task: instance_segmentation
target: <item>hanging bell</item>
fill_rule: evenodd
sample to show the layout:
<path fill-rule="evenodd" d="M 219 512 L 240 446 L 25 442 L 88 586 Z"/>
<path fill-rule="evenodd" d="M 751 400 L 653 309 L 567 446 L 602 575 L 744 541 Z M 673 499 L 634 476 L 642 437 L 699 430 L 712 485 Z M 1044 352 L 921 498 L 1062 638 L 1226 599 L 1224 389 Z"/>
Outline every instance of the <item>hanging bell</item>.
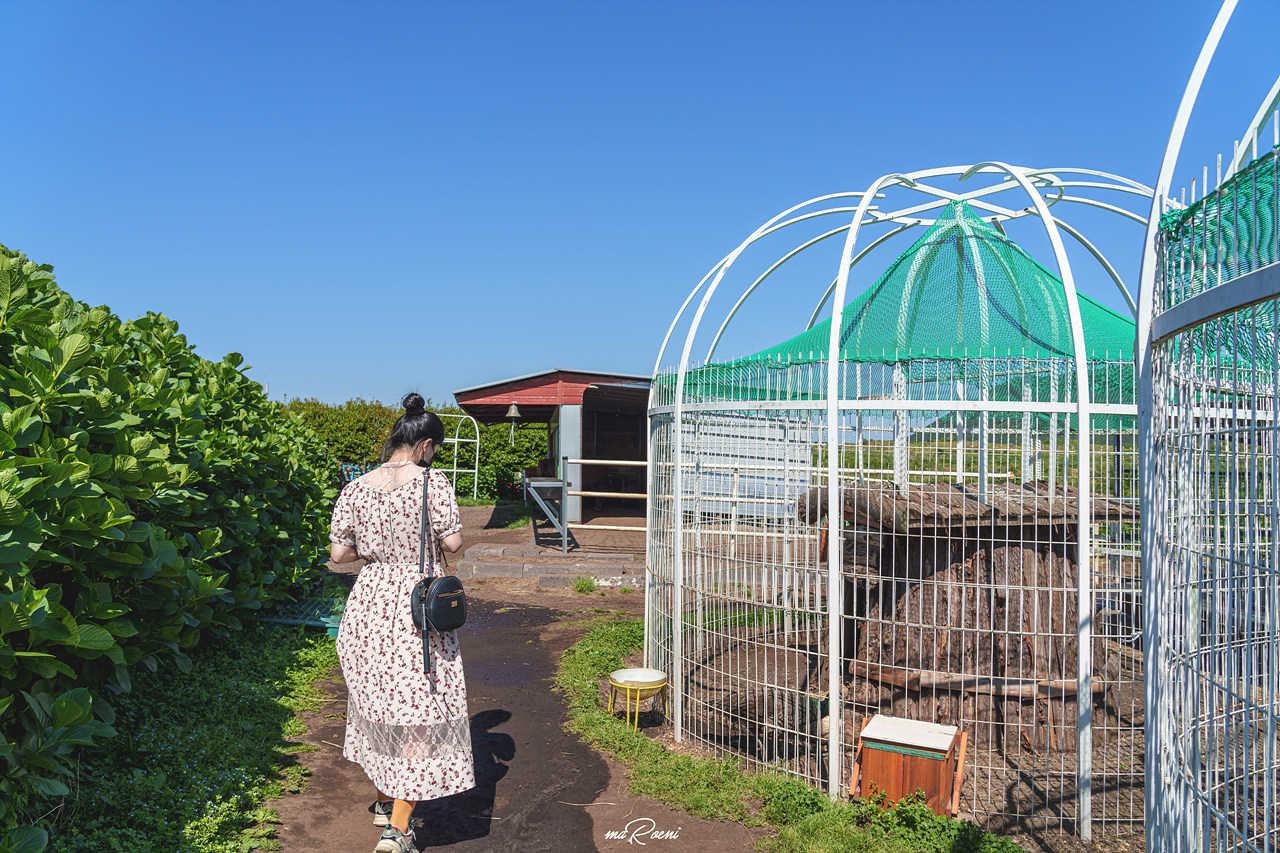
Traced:
<path fill-rule="evenodd" d="M 510 436 L 510 445 L 514 447 L 514 431 L 515 421 L 520 418 L 520 412 L 517 404 L 513 403 L 509 406 L 505 417 L 511 419 Z"/>

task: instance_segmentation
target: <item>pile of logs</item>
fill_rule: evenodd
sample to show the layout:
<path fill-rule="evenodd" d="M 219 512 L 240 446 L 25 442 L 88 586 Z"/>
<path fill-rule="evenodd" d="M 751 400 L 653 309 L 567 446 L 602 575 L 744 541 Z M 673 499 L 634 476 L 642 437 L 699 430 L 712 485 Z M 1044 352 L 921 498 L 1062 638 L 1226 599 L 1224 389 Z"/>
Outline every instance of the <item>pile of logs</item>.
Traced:
<path fill-rule="evenodd" d="M 915 531 L 991 526 L 1047 526 L 1074 525 L 1078 522 L 1079 502 L 1077 489 L 1037 481 L 1021 484 L 997 481 L 990 484 L 981 498 L 975 485 L 942 483 L 899 489 L 890 481 L 866 480 L 841 488 L 845 525 L 885 532 L 909 533 Z M 1095 521 L 1132 521 L 1137 519 L 1136 510 L 1128 503 L 1095 495 L 1090 500 L 1090 516 Z M 827 487 L 814 487 L 799 496 L 797 510 L 800 519 L 815 524 L 827 516 Z"/>
<path fill-rule="evenodd" d="M 975 488 L 941 484 L 899 490 L 890 482 L 866 481 L 843 488 L 844 660 L 855 704 L 870 713 L 884 713 L 947 724 L 963 724 L 976 736 L 978 748 L 1008 748 L 1010 736 L 1030 750 L 1071 748 L 1076 709 L 1078 633 L 1076 528 L 1079 506 L 1076 490 L 1039 483 L 992 485 L 980 501 Z M 1094 521 L 1134 521 L 1137 512 L 1123 502 L 1094 497 L 1089 514 Z M 816 488 L 801 496 L 797 509 L 801 519 L 817 525 L 826 515 L 826 489 Z"/>

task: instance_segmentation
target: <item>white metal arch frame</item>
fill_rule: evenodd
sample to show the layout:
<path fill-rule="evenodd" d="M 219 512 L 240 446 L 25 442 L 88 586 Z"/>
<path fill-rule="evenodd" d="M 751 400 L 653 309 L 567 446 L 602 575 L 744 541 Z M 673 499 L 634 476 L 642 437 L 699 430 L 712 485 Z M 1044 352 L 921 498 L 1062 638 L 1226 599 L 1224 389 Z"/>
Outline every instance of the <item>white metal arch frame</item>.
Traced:
<path fill-rule="evenodd" d="M 892 183 L 913 184 L 911 179 L 899 174 L 889 174 L 877 179 L 865 194 L 849 227 L 839 269 L 829 344 L 827 376 L 827 494 L 829 542 L 841 542 L 843 524 L 840 499 L 839 452 L 832 452 L 833 438 L 839 434 L 840 391 L 840 347 L 841 321 L 852 258 L 859 230 L 869 211 L 869 202 L 881 188 Z M 832 714 L 828 737 L 828 792 L 834 795 L 838 791 L 842 777 L 842 757 L 843 713 Z M 843 548 L 831 547 L 828 560 L 828 609 L 830 613 L 843 613 Z M 828 622 L 828 649 L 839 649 L 841 629 L 840 619 L 830 618 Z M 837 697 L 841 696 L 839 667 L 833 663 L 829 667 L 828 696 Z"/>
<path fill-rule="evenodd" d="M 446 414 L 439 415 L 440 419 L 450 418 L 455 419 L 452 437 L 445 437 L 445 443 L 454 445 L 454 460 L 451 467 L 440 468 L 447 474 L 452 474 L 451 478 L 456 490 L 458 474 L 470 474 L 473 488 L 472 499 L 476 498 L 478 493 L 479 446 L 480 442 L 478 423 L 472 416 L 464 414 Z M 464 445 L 471 444 L 471 467 L 462 466 Z M 463 425 L 469 425 L 470 428 L 464 436 Z"/>
<path fill-rule="evenodd" d="M 1244 133 L 1236 143 L 1236 150 L 1228 170 L 1224 178 L 1231 178 L 1245 163 L 1258 157 L 1258 137 L 1262 128 L 1280 106 L 1280 77 L 1278 77 L 1263 101 Z"/>
<path fill-rule="evenodd" d="M 901 233 L 917 226 L 930 227 L 936 220 L 924 215 L 960 199 L 986 214 L 983 219 L 999 227 L 1005 222 L 1031 216 L 1053 221 L 1046 229 L 1065 231 L 1096 259 L 1136 317 L 1137 309 L 1131 292 L 1111 263 L 1083 233 L 1050 211 L 1060 204 L 1077 205 L 1107 211 L 1145 227 L 1146 215 L 1097 198 L 1065 195 L 1066 188 L 1083 188 L 1151 199 L 1154 190 L 1130 179 L 1100 171 L 1081 168 L 1035 169 L 1009 166 L 1012 173 L 988 167 L 985 174 L 1004 174 L 1002 181 L 959 194 L 930 184 L 936 178 L 960 178 L 973 171 L 974 166 L 962 165 L 913 172 L 902 175 L 910 189 L 931 197 L 929 201 L 885 212 L 869 205 L 859 222 L 894 225 L 894 230 L 878 236 L 848 261 L 854 266 L 878 246 Z M 828 201 L 865 198 L 870 190 L 819 196 L 796 205 L 770 219 L 727 256 L 718 261 L 689 294 L 671 322 L 655 359 L 654 374 L 661 369 L 671 340 L 695 297 L 703 295 L 687 336 L 687 342 L 696 337 L 706 308 L 729 270 L 744 251 L 752 245 L 791 226 L 820 217 L 853 213 L 859 209 L 841 206 L 795 213 Z M 851 228 L 844 224 L 805 241 L 784 254 L 749 285 L 726 314 L 707 351 L 706 360 L 712 360 L 725 331 L 752 294 L 785 263 L 810 248 Z M 1009 191 L 1030 193 L 1041 201 L 1015 209 L 985 201 L 986 197 Z M 814 326 L 837 287 L 837 275 L 817 303 L 806 328 Z M 1097 180 L 1063 180 L 1059 175 L 1085 175 Z M 682 353 L 681 362 L 687 362 L 688 353 Z"/>
<path fill-rule="evenodd" d="M 693 367 L 690 357 L 712 299 L 741 255 L 752 245 L 795 224 L 828 216 L 854 214 L 851 221 L 813 236 L 781 255 L 746 287 L 717 328 L 705 358 L 711 362 L 722 337 L 743 306 L 780 267 L 806 250 L 844 232 L 845 240 L 837 274 L 816 306 L 806 328 L 812 328 L 833 296 L 831 335 L 827 357 L 825 420 L 829 443 L 838 435 L 840 413 L 860 406 L 842 398 L 839 337 L 851 270 L 876 247 L 909 230 L 936 222 L 927 215 L 958 199 L 968 202 L 1003 233 L 1003 223 L 1027 217 L 1039 218 L 1053 252 L 1068 311 L 1077 384 L 1075 401 L 1038 408 L 1076 415 L 1081 426 L 1078 452 L 1080 496 L 1077 530 L 1080 566 L 1089 567 L 1090 413 L 1099 409 L 1091 405 L 1088 360 L 1074 277 L 1060 233 L 1071 235 L 1099 264 L 1135 314 L 1137 306 L 1114 266 L 1080 230 L 1064 222 L 1056 210 L 1068 206 L 1089 206 L 1146 226 L 1146 216 L 1105 200 L 1066 193 L 1067 188 L 1109 192 L 1131 199 L 1149 200 L 1155 192 L 1134 180 L 1094 170 L 1075 168 L 1035 169 L 991 162 L 880 176 L 864 191 L 824 195 L 794 206 L 765 222 L 710 270 L 684 300 L 667 330 L 655 362 L 654 375 L 659 376 L 669 346 L 695 299 L 701 298 L 688 323 L 669 404 L 657 405 L 657 382 L 651 395 L 650 414 L 671 415 L 675 427 L 670 439 L 675 464 L 672 476 L 673 540 L 676 544 L 671 555 L 672 613 L 682 613 L 684 518 L 683 423 L 686 413 L 687 374 Z M 1077 705 L 1077 756 L 1078 830 L 1085 841 L 1090 838 L 1091 758 L 1091 724 L 1088 702 Z M 1078 695 L 1091 695 L 1091 578 L 1088 570 L 1078 572 Z M 828 541 L 840 541 L 839 454 L 827 450 Z M 833 714 L 827 738 L 827 784 L 830 792 L 839 790 L 843 715 Z M 829 612 L 842 612 L 841 549 L 833 548 L 828 552 L 827 583 Z M 918 192 L 929 199 L 888 211 L 872 206 L 890 192 Z M 671 684 L 679 686 L 683 679 L 683 638 L 680 630 L 673 631 Z M 1000 180 L 957 193 L 930 183 L 938 178 L 965 181 L 996 176 Z M 684 733 L 683 702 L 675 701 L 672 721 L 677 741 Z M 868 226 L 888 225 L 891 229 L 859 247 L 859 238 Z M 834 665 L 829 670 L 828 695 L 840 696 L 840 675 Z M 828 620 L 828 647 L 839 648 L 838 620 Z M 988 198 L 1012 191 L 1020 198 L 1013 204 L 996 204 Z M 964 410 L 996 410 L 996 405 L 968 400 Z M 857 199 L 856 208 L 840 205 L 811 209 L 829 202 Z"/>

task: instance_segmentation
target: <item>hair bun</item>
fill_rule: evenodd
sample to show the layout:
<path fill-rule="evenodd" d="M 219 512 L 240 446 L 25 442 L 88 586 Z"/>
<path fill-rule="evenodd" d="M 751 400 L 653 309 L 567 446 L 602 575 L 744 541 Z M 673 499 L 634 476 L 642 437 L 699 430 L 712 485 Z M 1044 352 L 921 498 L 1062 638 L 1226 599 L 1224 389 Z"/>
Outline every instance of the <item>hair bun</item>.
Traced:
<path fill-rule="evenodd" d="M 415 416 L 420 416 L 425 413 L 425 400 L 419 393 L 409 393 L 402 399 L 402 405 L 405 411 L 406 415 Z"/>

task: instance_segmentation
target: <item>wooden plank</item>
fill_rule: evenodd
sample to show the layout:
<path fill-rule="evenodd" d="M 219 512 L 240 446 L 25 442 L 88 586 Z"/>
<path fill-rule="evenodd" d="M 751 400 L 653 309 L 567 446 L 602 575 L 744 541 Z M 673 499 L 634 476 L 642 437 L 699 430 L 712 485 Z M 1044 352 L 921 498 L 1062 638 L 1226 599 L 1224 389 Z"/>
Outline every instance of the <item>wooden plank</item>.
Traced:
<path fill-rule="evenodd" d="M 949 750 L 958 729 L 953 725 L 944 725 L 921 720 L 894 717 L 877 713 L 872 719 L 871 723 L 863 732 L 863 738 L 936 752 L 942 754 Z"/>
<path fill-rule="evenodd" d="M 967 751 L 968 739 L 968 732 L 961 732 L 955 771 L 954 785 L 952 793 L 949 816 L 954 818 L 958 814 L 961 790 L 965 773 L 964 764 Z"/>
<path fill-rule="evenodd" d="M 648 494 L 642 493 L 631 493 L 581 490 L 570 490 L 566 493 L 571 496 L 610 498 L 627 499 L 646 499 Z"/>

